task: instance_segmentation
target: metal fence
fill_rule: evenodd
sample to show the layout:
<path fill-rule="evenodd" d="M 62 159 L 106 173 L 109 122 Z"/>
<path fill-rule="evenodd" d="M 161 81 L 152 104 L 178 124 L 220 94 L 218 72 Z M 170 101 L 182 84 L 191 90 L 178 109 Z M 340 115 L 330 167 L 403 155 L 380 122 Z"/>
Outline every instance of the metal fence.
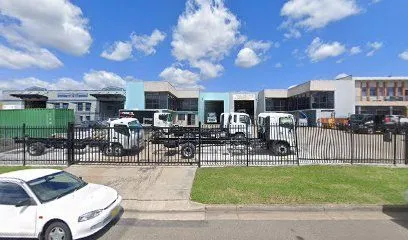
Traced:
<path fill-rule="evenodd" d="M 210 166 L 264 166 L 275 165 L 336 164 L 342 163 L 355 164 L 408 164 L 408 144 L 406 131 L 388 131 L 364 133 L 353 131 L 346 126 L 326 127 L 305 127 L 244 125 L 225 128 L 213 125 L 207 125 L 196 127 L 178 127 L 166 128 L 144 127 L 127 128 L 122 126 L 114 127 L 85 128 L 69 125 L 68 127 L 54 128 L 38 128 L 22 126 L 18 127 L 0 127 L 0 165 L 59 165 L 82 164 L 149 165 L 187 165 Z"/>

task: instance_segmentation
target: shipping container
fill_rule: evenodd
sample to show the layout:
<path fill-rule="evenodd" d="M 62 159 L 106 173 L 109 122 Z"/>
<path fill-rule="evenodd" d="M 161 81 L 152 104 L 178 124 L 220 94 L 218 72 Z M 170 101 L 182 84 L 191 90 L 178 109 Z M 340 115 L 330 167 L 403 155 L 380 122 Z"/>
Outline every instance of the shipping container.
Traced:
<path fill-rule="evenodd" d="M 73 110 L 69 109 L 20 109 L 16 110 L 0 110 L 0 137 L 5 138 L 16 137 L 24 135 L 31 137 L 50 137 L 56 134 L 65 132 L 69 123 L 75 121 Z M 22 128 L 25 123 L 25 129 Z"/>

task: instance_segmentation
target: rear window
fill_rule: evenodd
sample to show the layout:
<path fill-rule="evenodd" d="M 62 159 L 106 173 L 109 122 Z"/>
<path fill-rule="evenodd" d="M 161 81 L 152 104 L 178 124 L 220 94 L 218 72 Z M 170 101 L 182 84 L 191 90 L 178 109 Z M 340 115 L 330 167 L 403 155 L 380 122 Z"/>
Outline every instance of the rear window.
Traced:
<path fill-rule="evenodd" d="M 292 118 L 288 117 L 282 117 L 280 118 L 279 119 L 279 124 L 280 126 L 285 127 L 292 128 L 294 125 Z"/>

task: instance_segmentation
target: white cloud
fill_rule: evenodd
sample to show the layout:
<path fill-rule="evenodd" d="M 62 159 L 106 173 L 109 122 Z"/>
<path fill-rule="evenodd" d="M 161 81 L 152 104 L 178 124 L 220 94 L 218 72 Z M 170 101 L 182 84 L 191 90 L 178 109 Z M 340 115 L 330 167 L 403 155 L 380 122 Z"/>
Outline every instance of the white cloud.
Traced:
<path fill-rule="evenodd" d="M 325 59 L 331 57 L 336 57 L 342 55 L 346 50 L 345 46 L 342 44 L 338 42 L 327 43 L 323 43 L 320 38 L 316 37 L 308 47 L 306 51 L 307 55 L 308 55 L 312 62 L 317 62 Z"/>
<path fill-rule="evenodd" d="M 342 59 L 339 59 L 335 62 L 338 64 L 340 64 L 344 62 L 344 61 L 343 57 Z"/>
<path fill-rule="evenodd" d="M 369 52 L 365 55 L 369 57 L 373 56 L 378 50 L 379 50 L 383 47 L 383 43 L 381 42 L 369 42 L 368 41 L 367 46 L 369 50 Z"/>
<path fill-rule="evenodd" d="M 88 30 L 88 20 L 84 18 L 81 9 L 70 2 L 65 0 L 38 0 L 34 1 L 20 0 L 0 0 L 0 7 L 1 14 L 15 20 L 4 22 L 0 25 L 0 33 L 13 45 L 13 38 L 17 37 L 22 40 L 25 44 L 54 48 L 69 54 L 80 55 L 87 53 L 92 42 L 91 36 Z"/>
<path fill-rule="evenodd" d="M 399 54 L 399 57 L 403 60 L 408 61 L 408 50 L 405 51 Z"/>
<path fill-rule="evenodd" d="M 242 48 L 244 49 L 240 50 L 235 61 L 235 64 L 240 67 L 245 68 L 249 68 L 253 67 L 257 65 L 261 62 L 261 60 L 255 52 L 250 48 Z"/>
<path fill-rule="evenodd" d="M 92 89 L 96 90 L 111 86 L 124 88 L 126 84 L 126 81 L 132 79 L 130 76 L 122 77 L 112 72 L 92 70 L 84 74 L 82 81 L 78 81 L 70 78 L 65 77 L 57 79 L 54 81 L 46 81 L 33 77 L 17 79 L 6 80 L 0 79 L 0 89 L 16 89 L 16 90 L 29 88 L 30 87 L 38 87 L 45 88 L 51 90 L 75 90 Z"/>
<path fill-rule="evenodd" d="M 251 40 L 251 41 L 246 42 L 244 46 L 247 48 L 250 48 L 255 51 L 260 51 L 264 53 L 270 49 L 272 45 L 272 43 L 271 42 L 259 41 L 255 41 Z"/>
<path fill-rule="evenodd" d="M 57 79 L 53 81 L 46 81 L 33 77 L 22 78 L 18 79 L 14 79 L 8 80 L 0 79 L 0 89 L 4 90 L 9 89 L 17 90 L 24 89 L 31 87 L 38 87 L 45 88 L 49 90 L 83 90 L 87 89 L 98 90 L 107 87 L 111 86 L 124 88 L 127 80 L 135 79 L 129 76 L 125 77 L 122 77 L 112 72 L 91 70 L 90 72 L 84 74 L 82 81 L 78 81 L 70 78 L 65 77 Z"/>
<path fill-rule="evenodd" d="M 174 86 L 184 88 L 203 88 L 197 83 L 201 80 L 200 79 L 199 75 L 188 70 L 184 70 L 175 66 L 170 66 L 172 67 L 168 67 L 161 72 L 159 76 L 165 81 L 168 81 L 174 85 Z"/>
<path fill-rule="evenodd" d="M 47 49 L 41 48 L 23 49 L 19 50 L 10 48 L 0 44 L 0 67 L 14 69 L 35 68 L 52 69 L 57 68 L 63 66 L 62 62 L 53 54 L 49 51 Z"/>
<path fill-rule="evenodd" d="M 282 68 L 283 66 L 283 64 L 279 62 L 275 64 L 275 68 Z"/>
<path fill-rule="evenodd" d="M 350 50 L 350 55 L 356 55 L 362 52 L 361 47 L 359 46 L 354 46 L 356 47 L 352 47 Z"/>
<path fill-rule="evenodd" d="M 281 9 L 281 16 L 288 18 L 282 23 L 281 28 L 287 29 L 289 31 L 285 35 L 286 38 L 299 38 L 301 35 L 299 28 L 310 30 L 322 28 L 329 24 L 343 19 L 350 16 L 357 14 L 361 11 L 355 0 L 288 0 Z"/>
<path fill-rule="evenodd" d="M 109 48 L 102 52 L 101 57 L 111 60 L 116 61 L 123 61 L 132 57 L 132 44 L 128 42 L 117 41 L 111 46 Z"/>
<path fill-rule="evenodd" d="M 146 35 L 137 35 L 134 33 L 131 34 L 131 40 L 134 47 L 137 50 L 144 53 L 147 57 L 147 55 L 152 55 L 156 53 L 156 51 L 155 47 L 160 43 L 166 38 L 166 34 L 156 29 L 155 29 L 150 36 Z"/>
<path fill-rule="evenodd" d="M 110 86 L 121 87 L 125 87 L 126 82 L 123 78 L 116 74 L 112 72 L 91 70 L 90 72 L 84 74 L 84 83 L 92 89 L 99 89 L 104 88 Z"/>
<path fill-rule="evenodd" d="M 198 60 L 200 61 L 193 62 L 191 63 L 192 67 L 200 69 L 200 73 L 202 77 L 207 78 L 214 78 L 220 76 L 224 70 L 224 68 L 223 66 L 219 64 L 215 64 L 209 61 L 205 60 Z"/>
<path fill-rule="evenodd" d="M 201 69 L 201 67 L 205 67 L 209 64 L 196 64 L 203 60 L 211 63 L 216 66 L 227 56 L 234 47 L 243 43 L 245 38 L 239 33 L 240 23 L 234 14 L 229 11 L 224 5 L 223 0 L 188 0 L 186 4 L 186 10 L 179 17 L 177 25 L 173 31 L 172 50 L 173 56 L 179 61 L 187 61 L 193 67 L 198 67 L 203 75 L 208 71 Z M 202 77 L 207 78 L 212 77 L 207 75 Z"/>
<path fill-rule="evenodd" d="M 349 74 L 343 73 L 340 74 L 335 77 L 335 79 L 340 79 L 345 78 L 349 76 Z"/>
<path fill-rule="evenodd" d="M 240 67 L 246 68 L 250 68 L 255 66 L 265 60 L 264 56 L 267 51 L 271 48 L 272 44 L 271 42 L 259 41 L 249 41 L 245 43 L 244 48 L 240 50 L 235 61 L 235 64 Z"/>
<path fill-rule="evenodd" d="M 166 34 L 156 29 L 155 29 L 150 36 L 148 35 L 137 35 L 133 32 L 130 36 L 130 40 L 125 42 L 121 41 L 117 41 L 111 46 L 110 46 L 102 52 L 101 57 L 111 60 L 116 61 L 123 61 L 128 59 L 132 57 L 133 48 L 134 49 L 139 52 L 141 52 L 146 56 L 155 54 L 157 45 L 161 43 L 166 38 Z"/>

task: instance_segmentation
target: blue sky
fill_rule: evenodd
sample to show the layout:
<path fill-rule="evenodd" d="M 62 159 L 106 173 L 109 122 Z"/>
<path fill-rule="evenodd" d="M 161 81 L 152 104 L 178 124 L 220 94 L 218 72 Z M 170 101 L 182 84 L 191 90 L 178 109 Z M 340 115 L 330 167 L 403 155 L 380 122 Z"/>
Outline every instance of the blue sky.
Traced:
<path fill-rule="evenodd" d="M 313 79 L 332 79 L 339 74 L 344 73 L 360 76 L 408 75 L 408 33 L 406 29 L 406 13 L 408 9 L 408 0 L 259 0 L 255 1 L 241 0 L 103 0 L 72 1 L 56 0 L 0 0 L 0 89 L 21 89 L 33 85 L 56 89 L 73 89 L 98 88 L 110 85 L 122 86 L 129 80 L 167 80 L 181 88 L 201 87 L 208 91 L 256 91 L 266 88 L 284 88 Z"/>

